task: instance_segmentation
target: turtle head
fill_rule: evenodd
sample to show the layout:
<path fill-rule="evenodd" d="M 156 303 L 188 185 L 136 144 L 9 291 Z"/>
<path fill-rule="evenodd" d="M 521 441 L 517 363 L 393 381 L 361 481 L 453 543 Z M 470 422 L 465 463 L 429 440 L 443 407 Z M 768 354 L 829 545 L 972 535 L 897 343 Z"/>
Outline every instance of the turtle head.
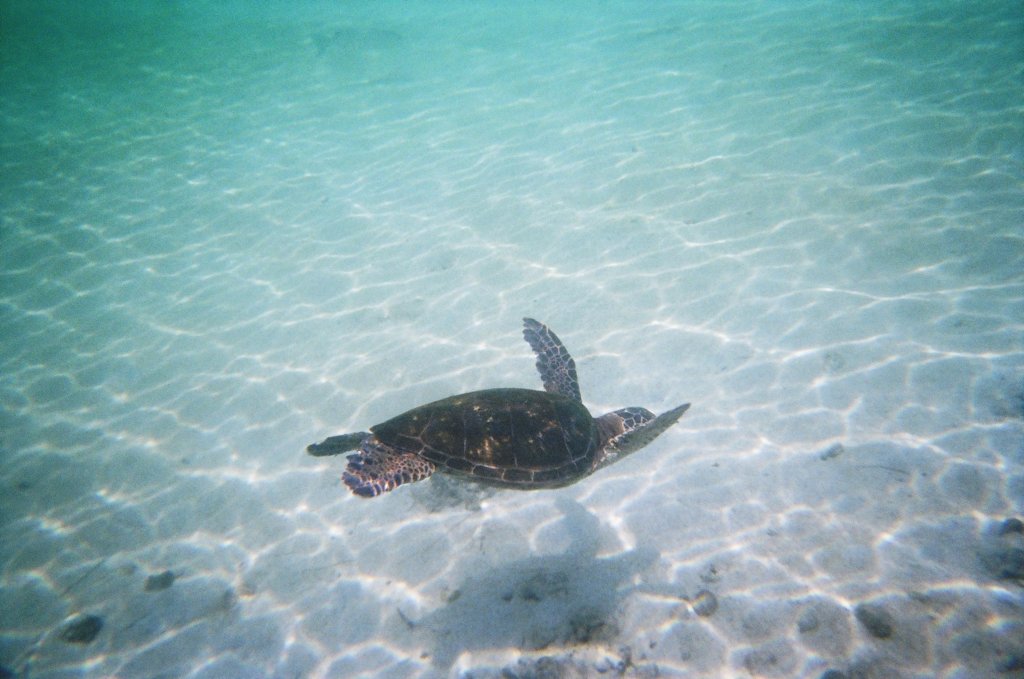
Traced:
<path fill-rule="evenodd" d="M 691 405 L 687 403 L 677 407 L 658 416 L 645 408 L 635 406 L 621 409 L 605 414 L 595 419 L 601 443 L 594 467 L 595 470 L 608 465 L 617 460 L 644 447 L 679 419 Z"/>
<path fill-rule="evenodd" d="M 645 408 L 633 406 L 616 410 L 605 414 L 595 419 L 600 439 L 599 453 L 595 462 L 595 469 L 605 466 L 623 456 L 623 452 L 617 444 L 625 434 L 635 430 L 649 422 L 655 420 L 655 414 Z"/>

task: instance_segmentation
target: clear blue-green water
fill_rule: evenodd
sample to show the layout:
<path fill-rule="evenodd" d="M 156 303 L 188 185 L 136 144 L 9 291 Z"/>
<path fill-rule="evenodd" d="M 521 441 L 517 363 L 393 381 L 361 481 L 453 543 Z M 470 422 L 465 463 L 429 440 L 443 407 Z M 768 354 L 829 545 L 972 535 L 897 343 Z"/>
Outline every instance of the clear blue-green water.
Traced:
<path fill-rule="evenodd" d="M 1019 2 L 364 3 L 10 2 L 0 7 L 0 677 L 32 677 L 775 677 L 1010 677 L 1024 672 L 1024 114 L 1024 31 Z M 692 410 L 648 448 L 565 489 L 529 493 L 479 488 L 439 476 L 368 501 L 351 496 L 340 481 L 344 459 L 307 457 L 304 446 L 331 434 L 361 430 L 425 401 L 484 387 L 540 387 L 520 326 L 523 315 L 549 323 L 576 358 L 584 399 L 594 414 L 637 403 L 659 412 L 690 400 Z"/>

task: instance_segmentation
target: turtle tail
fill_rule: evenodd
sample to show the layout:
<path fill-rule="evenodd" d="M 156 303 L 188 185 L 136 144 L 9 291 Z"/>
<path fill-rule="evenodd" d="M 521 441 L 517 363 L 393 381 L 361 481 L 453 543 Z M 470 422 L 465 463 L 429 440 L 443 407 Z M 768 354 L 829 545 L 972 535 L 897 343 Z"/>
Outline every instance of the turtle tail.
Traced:
<path fill-rule="evenodd" d="M 359 448 L 362 442 L 372 434 L 366 432 L 358 432 L 350 434 L 332 436 L 319 443 L 310 444 L 307 448 L 307 452 L 313 456 L 329 456 L 338 454 Z"/>

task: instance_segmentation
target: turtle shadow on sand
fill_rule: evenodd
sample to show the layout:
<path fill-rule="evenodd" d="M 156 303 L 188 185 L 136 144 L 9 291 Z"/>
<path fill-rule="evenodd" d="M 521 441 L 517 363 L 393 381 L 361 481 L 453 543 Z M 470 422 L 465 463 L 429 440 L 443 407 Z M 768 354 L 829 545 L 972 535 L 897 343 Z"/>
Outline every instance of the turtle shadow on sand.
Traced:
<path fill-rule="evenodd" d="M 449 668 L 463 651 L 507 648 L 525 651 L 599 643 L 612 644 L 619 635 L 618 615 L 621 602 L 634 589 L 633 578 L 656 562 L 659 555 L 653 548 L 640 548 L 609 557 L 598 557 L 599 519 L 576 502 L 560 499 L 557 507 L 564 513 L 565 530 L 574 540 L 562 554 L 530 557 L 496 567 L 488 566 L 465 575 L 444 606 L 410 624 L 416 636 L 431 649 L 429 653 L 436 668 Z"/>

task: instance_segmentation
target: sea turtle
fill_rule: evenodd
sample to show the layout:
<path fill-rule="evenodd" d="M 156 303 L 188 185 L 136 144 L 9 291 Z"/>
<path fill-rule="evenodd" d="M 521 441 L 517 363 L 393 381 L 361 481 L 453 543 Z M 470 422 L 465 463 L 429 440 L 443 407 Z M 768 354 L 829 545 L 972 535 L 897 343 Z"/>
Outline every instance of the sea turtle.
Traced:
<path fill-rule="evenodd" d="M 362 432 L 333 436 L 306 448 L 314 456 L 334 455 L 359 449 L 349 456 L 343 480 L 355 495 L 372 498 L 404 484 L 419 481 L 438 471 L 462 476 L 490 485 L 526 490 L 566 486 L 645 446 L 679 419 L 691 404 L 683 404 L 658 416 L 643 407 L 624 408 L 593 418 L 582 403 L 574 361 L 556 335 L 540 322 L 525 317 L 523 335 L 537 355 L 537 366 L 546 391 L 513 388 L 488 389 L 457 395 L 420 406 Z"/>

